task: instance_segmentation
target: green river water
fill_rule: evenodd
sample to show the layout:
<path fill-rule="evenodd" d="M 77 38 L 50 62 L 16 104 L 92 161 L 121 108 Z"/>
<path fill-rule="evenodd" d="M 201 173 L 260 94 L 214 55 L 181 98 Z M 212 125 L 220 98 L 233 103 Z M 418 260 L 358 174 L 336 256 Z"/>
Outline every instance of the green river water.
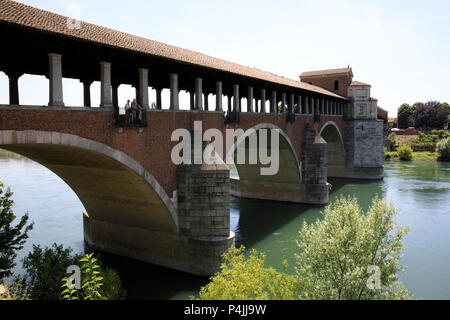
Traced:
<path fill-rule="evenodd" d="M 367 208 L 376 194 L 393 200 L 399 212 L 399 222 L 403 225 L 410 225 L 410 231 L 404 240 L 406 247 L 401 263 L 409 267 L 400 278 L 407 288 L 417 297 L 425 299 L 450 299 L 450 163 L 428 162 L 393 162 L 385 162 L 385 177 L 382 181 L 330 180 L 333 186 L 330 196 L 330 202 L 340 195 L 355 195 L 362 207 Z M 14 192 L 14 211 L 18 217 L 28 211 L 35 225 L 24 248 L 19 254 L 16 273 L 22 272 L 20 259 L 31 250 L 32 244 L 49 245 L 55 242 L 70 246 L 77 252 L 83 252 L 82 212 L 84 208 L 74 192 L 57 176 L 37 163 L 19 156 L 1 154 L 0 159 L 0 180 Z M 254 200 L 231 198 L 231 229 L 236 233 L 236 244 L 266 252 L 267 264 L 282 271 L 282 260 L 287 259 L 292 273 L 296 248 L 295 240 L 303 221 L 312 222 L 321 217 L 322 206 L 301 205 Z M 106 265 L 117 269 L 130 299 L 185 299 L 197 293 L 200 287 L 208 282 L 208 279 L 112 255 L 103 254 L 102 259 Z"/>

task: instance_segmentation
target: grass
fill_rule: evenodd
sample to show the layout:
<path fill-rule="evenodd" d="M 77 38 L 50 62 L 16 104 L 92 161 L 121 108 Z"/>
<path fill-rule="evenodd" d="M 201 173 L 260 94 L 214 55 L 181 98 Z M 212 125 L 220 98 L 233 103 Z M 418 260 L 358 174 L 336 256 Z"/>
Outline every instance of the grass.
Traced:
<path fill-rule="evenodd" d="M 412 154 L 413 156 L 412 161 L 437 161 L 438 156 L 440 155 L 436 152 L 413 152 Z M 399 160 L 399 157 L 397 152 L 386 152 L 386 156 L 389 157 L 384 159 L 388 160 Z"/>

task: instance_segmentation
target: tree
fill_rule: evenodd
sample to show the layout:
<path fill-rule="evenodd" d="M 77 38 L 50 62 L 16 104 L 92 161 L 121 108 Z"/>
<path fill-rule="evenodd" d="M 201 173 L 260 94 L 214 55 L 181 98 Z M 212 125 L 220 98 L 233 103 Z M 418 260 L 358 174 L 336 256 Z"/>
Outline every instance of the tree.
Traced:
<path fill-rule="evenodd" d="M 300 252 L 296 257 L 296 265 L 297 277 L 306 284 L 305 299 L 318 299 L 345 300 L 360 299 L 364 300 L 381 299 L 408 299 L 413 297 L 398 280 L 398 272 L 403 271 L 404 267 L 399 264 L 399 256 L 404 247 L 402 239 L 409 229 L 395 224 L 396 210 L 392 204 L 388 205 L 386 201 L 375 198 L 366 214 L 358 204 L 356 198 L 342 197 L 335 202 L 326 207 L 323 213 L 325 218 L 309 225 L 305 222 L 302 228 L 297 242 Z"/>
<path fill-rule="evenodd" d="M 116 271 L 108 268 L 103 268 L 100 261 L 93 257 L 92 254 L 83 256 L 79 254 L 72 254 L 72 247 L 65 248 L 61 245 L 54 244 L 50 247 L 41 248 L 39 245 L 33 245 L 33 251 L 26 256 L 23 261 L 23 267 L 27 272 L 25 281 L 28 287 L 32 286 L 31 295 L 31 299 L 42 300 L 59 300 L 61 297 L 61 279 L 67 276 L 67 267 L 71 265 L 76 265 L 81 267 L 85 264 L 100 265 L 98 270 L 102 279 L 102 287 L 99 291 L 102 297 L 107 297 L 112 300 L 118 300 L 125 297 L 126 292 L 122 287 L 120 279 Z M 91 272 L 92 270 L 88 268 L 82 268 L 88 272 L 82 275 L 83 280 L 89 279 L 90 286 L 95 279 Z M 92 298 L 97 297 L 92 287 L 88 287 Z"/>
<path fill-rule="evenodd" d="M 200 300 L 256 300 L 279 299 L 285 300 L 294 299 L 300 299 L 300 295 L 302 284 L 293 276 L 283 273 L 278 272 L 272 268 L 264 267 L 265 255 L 253 249 L 247 259 L 244 255 L 245 248 L 242 245 L 239 249 L 231 247 L 228 252 L 223 255 L 224 262 L 221 266 L 221 271 L 210 278 L 211 282 L 201 288 L 199 296 Z M 285 269 L 287 265 L 285 261 Z"/>
<path fill-rule="evenodd" d="M 412 160 L 413 155 L 413 151 L 411 147 L 407 145 L 402 145 L 397 148 L 397 152 L 400 159 L 401 160 L 405 161 L 409 161 Z"/>
<path fill-rule="evenodd" d="M 414 121 L 416 128 L 419 128 L 423 130 L 442 129 L 448 121 L 448 117 L 450 113 L 450 109 L 446 107 L 438 101 L 430 101 L 425 104 L 421 103 L 416 106 L 414 114 Z"/>
<path fill-rule="evenodd" d="M 28 233 L 33 227 L 33 223 L 28 224 L 29 217 L 27 212 L 24 214 L 16 226 L 12 226 L 12 224 L 16 218 L 16 217 L 12 210 L 14 203 L 11 198 L 13 194 L 9 188 L 5 191 L 3 189 L 4 185 L 0 181 L 0 282 L 5 278 L 12 275 L 12 268 L 16 265 L 15 260 L 17 255 L 16 251 L 21 250 L 28 237 Z"/>
<path fill-rule="evenodd" d="M 439 160 L 446 161 L 450 161 L 450 137 L 447 137 L 449 138 L 444 139 L 437 143 L 436 150 L 439 154 L 440 155 Z"/>
<path fill-rule="evenodd" d="M 67 267 L 71 265 L 77 265 L 81 255 L 72 255 L 72 248 L 64 248 L 63 245 L 58 245 L 55 243 L 50 247 L 41 248 L 40 245 L 33 245 L 33 249 L 23 260 L 23 268 L 27 271 L 24 281 L 29 286 L 33 285 L 33 289 L 31 293 L 32 299 L 41 300 L 59 300 L 60 294 L 61 278 L 65 277 Z"/>
<path fill-rule="evenodd" d="M 398 118 L 398 128 L 403 129 L 413 126 L 414 126 L 414 107 L 406 103 L 403 103 L 398 109 L 397 120 Z"/>

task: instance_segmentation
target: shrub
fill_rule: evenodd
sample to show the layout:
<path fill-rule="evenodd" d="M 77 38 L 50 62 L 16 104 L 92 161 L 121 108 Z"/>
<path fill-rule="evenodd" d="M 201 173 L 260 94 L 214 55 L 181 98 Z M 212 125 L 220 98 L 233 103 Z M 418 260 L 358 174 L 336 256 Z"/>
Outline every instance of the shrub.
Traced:
<path fill-rule="evenodd" d="M 29 217 L 27 213 L 23 215 L 18 223 L 14 227 L 12 224 L 16 218 L 16 216 L 11 209 L 14 203 L 11 198 L 13 194 L 9 188 L 5 191 L 3 189 L 3 183 L 0 181 L 0 282 L 3 279 L 12 275 L 11 271 L 15 264 L 16 252 L 22 249 L 25 242 L 28 237 L 28 233 L 33 227 L 33 223 L 27 225 Z"/>
<path fill-rule="evenodd" d="M 413 152 L 410 146 L 406 145 L 401 145 L 401 146 L 397 148 L 397 152 L 400 159 L 401 160 L 408 161 L 412 160 L 412 152 Z"/>
<path fill-rule="evenodd" d="M 28 285 L 34 284 L 31 296 L 32 299 L 41 300 L 59 300 L 60 294 L 60 288 L 61 284 L 60 279 L 66 275 L 66 268 L 70 265 L 77 264 L 82 255 L 72 255 L 72 248 L 65 248 L 61 245 L 54 244 L 50 247 L 41 248 L 39 245 L 33 245 L 33 249 L 23 260 L 23 267 L 27 272 L 25 280 Z"/>
<path fill-rule="evenodd" d="M 297 264 L 296 269 L 299 280 L 305 283 L 305 299 L 353 300 L 394 299 L 409 299 L 413 297 L 398 280 L 398 273 L 405 268 L 399 264 L 400 254 L 404 247 L 402 239 L 409 229 L 396 224 L 396 210 L 392 204 L 388 205 L 386 201 L 375 198 L 367 212 L 363 212 L 355 197 L 349 198 L 342 197 L 324 209 L 324 219 L 311 224 L 304 223 L 299 235 L 297 243 L 300 252 L 296 256 Z"/>
<path fill-rule="evenodd" d="M 200 300 L 256 300 L 279 299 L 285 300 L 294 299 L 300 299 L 301 283 L 293 276 L 283 273 L 278 272 L 272 268 L 264 267 L 265 255 L 253 249 L 247 259 L 244 255 L 245 248 L 242 246 L 238 249 L 232 247 L 223 256 L 224 262 L 221 266 L 221 271 L 210 278 L 211 282 L 201 288 L 199 296 Z"/>
<path fill-rule="evenodd" d="M 390 152 L 395 145 L 396 143 L 396 134 L 397 133 L 393 132 L 389 134 L 387 138 L 388 142 L 388 149 Z"/>
<path fill-rule="evenodd" d="M 450 161 L 450 137 L 445 139 L 444 139 L 439 142 L 436 147 L 436 150 L 440 157 L 438 158 L 441 160 L 446 161 Z"/>
<path fill-rule="evenodd" d="M 83 256 L 79 254 L 72 254 L 72 248 L 65 248 L 61 245 L 54 244 L 50 247 L 46 247 L 43 249 L 38 245 L 33 245 L 33 251 L 26 256 L 23 261 L 23 267 L 28 273 L 22 281 L 28 286 L 33 286 L 31 293 L 31 298 L 39 300 L 59 300 L 61 297 L 61 279 L 67 276 L 66 270 L 69 265 L 79 265 Z M 121 285 L 120 279 L 115 270 L 100 267 L 99 271 L 103 280 L 103 285 L 100 291 L 101 295 L 113 299 L 122 299 L 126 294 Z M 96 264 L 101 265 L 100 261 L 94 258 Z"/>

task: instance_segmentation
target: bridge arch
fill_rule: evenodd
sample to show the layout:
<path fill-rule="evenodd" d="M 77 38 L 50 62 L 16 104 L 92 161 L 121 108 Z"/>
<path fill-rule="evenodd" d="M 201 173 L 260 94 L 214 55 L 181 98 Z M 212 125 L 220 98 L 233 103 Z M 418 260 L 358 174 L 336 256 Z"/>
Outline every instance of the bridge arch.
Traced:
<path fill-rule="evenodd" d="M 297 202 L 301 202 L 301 183 L 302 179 L 301 172 L 301 163 L 298 158 L 294 147 L 289 137 L 282 129 L 275 125 L 270 123 L 261 123 L 246 130 L 244 134 L 240 136 L 227 153 L 225 160 L 231 157 L 235 160 L 235 165 L 240 179 L 231 179 L 231 194 L 238 197 L 282 201 Z M 261 129 L 267 129 L 268 138 L 267 136 L 268 146 L 270 146 L 270 129 L 277 129 L 279 133 L 279 158 L 278 173 L 271 175 L 261 175 L 261 169 L 270 165 L 263 165 L 260 161 L 259 156 L 257 163 L 251 164 L 248 162 L 250 149 L 247 141 L 256 135 L 259 149 L 259 140 L 262 133 Z M 236 163 L 238 148 L 243 143 L 245 143 L 245 164 Z"/>
<path fill-rule="evenodd" d="M 333 121 L 328 121 L 321 127 L 320 131 L 320 135 L 327 143 L 327 177 L 339 177 L 345 173 L 345 152 L 343 138 L 340 131 L 338 125 Z"/>
<path fill-rule="evenodd" d="M 102 143 L 71 134 L 56 132 L 28 130 L 24 131 L 6 130 L 0 130 L 0 148 L 15 152 L 31 159 L 46 167 L 60 177 L 73 189 L 86 209 L 90 218 L 112 224 L 144 229 L 149 229 L 164 233 L 178 234 L 178 218 L 176 208 L 164 190 L 151 173 L 129 156 Z"/>

